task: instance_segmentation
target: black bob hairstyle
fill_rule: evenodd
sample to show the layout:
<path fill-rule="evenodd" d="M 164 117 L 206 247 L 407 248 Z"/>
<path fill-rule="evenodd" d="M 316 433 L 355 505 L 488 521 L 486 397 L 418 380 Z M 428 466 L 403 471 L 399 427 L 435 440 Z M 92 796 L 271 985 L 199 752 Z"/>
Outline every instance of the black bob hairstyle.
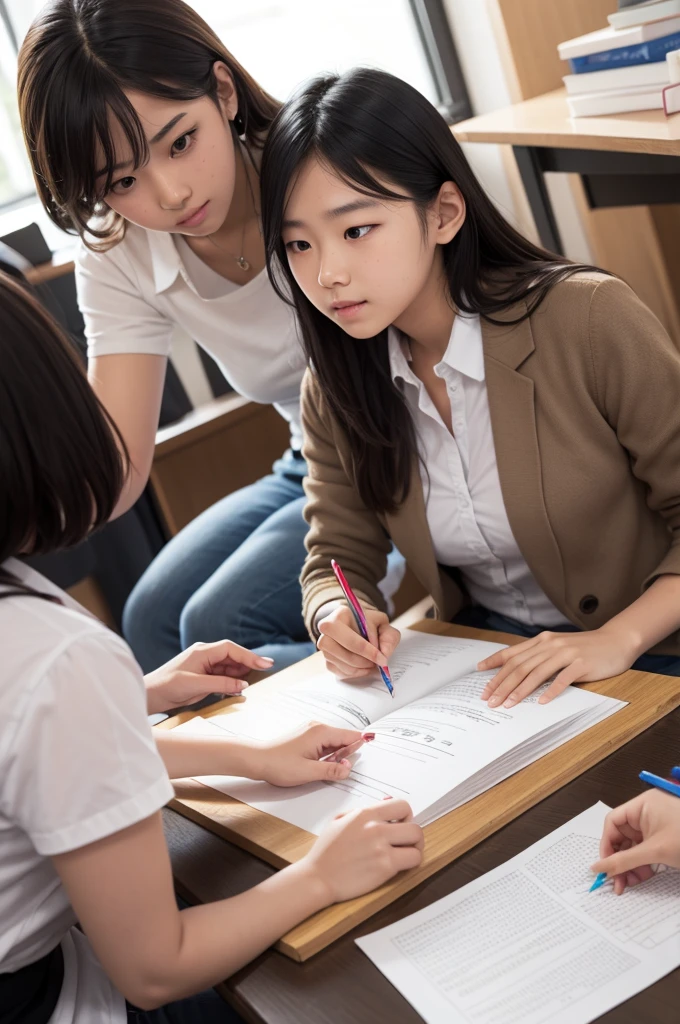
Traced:
<path fill-rule="evenodd" d="M 318 380 L 326 403 L 346 434 L 352 452 L 354 481 L 365 506 L 379 512 L 394 511 L 407 495 L 417 448 L 413 424 L 402 396 L 390 376 L 386 330 L 373 339 L 355 340 L 313 306 L 299 288 L 290 270 L 282 237 L 282 223 L 289 194 L 304 163 L 315 157 L 355 190 L 380 200 L 413 202 L 421 218 L 445 181 L 455 181 L 466 203 L 466 220 L 456 236 L 442 251 L 452 308 L 492 321 L 507 308 L 523 301 L 528 307 L 513 323 L 529 317 L 553 286 L 579 271 L 596 269 L 576 264 L 534 245 L 509 224 L 482 189 L 449 127 L 433 105 L 414 88 L 386 72 L 359 68 L 343 74 L 318 76 L 298 92 L 279 112 L 270 130 L 262 159 L 262 213 L 268 266 L 272 283 L 282 298 L 292 294 L 308 359 Z M 282 270 L 286 287 L 276 282 Z"/>
<path fill-rule="evenodd" d="M 22 283 L 5 274 L 0 274 L 0 489 L 0 567 L 8 558 L 26 554 L 45 554 L 76 545 L 111 518 L 127 474 L 128 458 L 123 440 L 91 388 L 72 343 Z M 5 569 L 0 568 L 1 596 L 34 592 L 24 587 Z"/>

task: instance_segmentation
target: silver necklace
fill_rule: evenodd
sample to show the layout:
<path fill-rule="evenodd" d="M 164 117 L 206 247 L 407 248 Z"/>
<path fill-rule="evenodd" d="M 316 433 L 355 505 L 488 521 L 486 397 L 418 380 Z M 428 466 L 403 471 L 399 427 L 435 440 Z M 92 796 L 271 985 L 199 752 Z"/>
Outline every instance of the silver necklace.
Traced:
<path fill-rule="evenodd" d="M 208 237 L 214 246 L 231 257 L 239 267 L 239 268 L 245 272 L 249 270 L 251 265 L 246 259 L 244 255 L 244 245 L 246 225 L 247 221 L 244 220 L 242 232 L 240 250 L 241 254 L 237 256 L 220 245 L 215 240 L 210 234 Z M 243 164 L 243 168 L 250 193 L 253 206 L 254 213 L 257 214 L 255 202 L 255 198 L 243 155 L 239 144 L 239 150 Z"/>

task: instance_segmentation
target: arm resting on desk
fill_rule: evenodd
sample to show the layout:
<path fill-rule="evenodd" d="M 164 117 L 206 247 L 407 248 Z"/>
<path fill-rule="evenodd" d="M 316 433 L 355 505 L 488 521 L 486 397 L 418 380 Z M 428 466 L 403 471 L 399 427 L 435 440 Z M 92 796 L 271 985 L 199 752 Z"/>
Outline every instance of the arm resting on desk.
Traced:
<path fill-rule="evenodd" d="M 128 1000 L 144 1009 L 153 1008 L 215 985 L 257 956 L 291 928 L 327 905 L 370 891 L 401 870 L 416 867 L 421 861 L 422 832 L 409 818 L 410 810 L 404 801 L 390 801 L 334 821 L 304 858 L 258 885 L 230 899 L 178 911 L 174 896 L 172 873 L 159 812 L 114 835 L 53 859 L 77 916 L 108 976 Z"/>

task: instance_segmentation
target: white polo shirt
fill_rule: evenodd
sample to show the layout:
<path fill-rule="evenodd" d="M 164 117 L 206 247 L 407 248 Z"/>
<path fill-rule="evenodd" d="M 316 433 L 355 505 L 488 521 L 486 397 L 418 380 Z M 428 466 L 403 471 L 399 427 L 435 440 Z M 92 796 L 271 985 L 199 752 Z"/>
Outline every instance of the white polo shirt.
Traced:
<path fill-rule="evenodd" d="M 533 576 L 515 541 L 504 505 L 493 438 L 486 385 L 482 334 L 479 316 L 456 316 L 445 355 L 433 370 L 445 383 L 451 405 L 453 436 L 444 423 L 426 389 L 411 368 L 408 341 L 393 328 L 389 329 L 389 351 L 392 379 L 400 384 L 415 423 L 422 460 L 421 473 L 426 502 L 427 519 L 438 563 L 459 568 L 470 597 L 480 605 L 531 626 L 555 626 L 569 623 L 550 601 Z"/>
<path fill-rule="evenodd" d="M 46 579 L 12 558 L 3 566 L 36 590 L 60 597 L 61 605 L 31 596 L 10 596 L 0 600 L 0 635 L 4 639 L 0 667 L 0 973 L 15 971 L 40 959 L 61 943 L 64 959 L 64 982 L 50 1024 L 125 1024 L 125 1001 L 107 977 L 85 935 L 75 928 L 75 916 L 51 858 L 80 848 L 129 827 L 156 812 L 173 797 L 173 789 L 154 742 L 147 718 L 143 675 L 126 644 Z"/>
<path fill-rule="evenodd" d="M 105 253 L 95 253 L 81 245 L 76 262 L 76 280 L 79 307 L 84 318 L 89 358 L 126 352 L 170 356 L 173 331 L 179 326 L 217 361 L 234 390 L 257 403 L 273 404 L 291 426 L 291 445 L 301 449 L 299 394 L 305 363 L 293 309 L 276 295 L 265 270 L 241 287 L 224 282 L 225 288 L 208 291 L 197 280 L 196 266 L 192 269 L 183 240 L 177 245 L 174 235 L 129 225 L 124 240 Z"/>

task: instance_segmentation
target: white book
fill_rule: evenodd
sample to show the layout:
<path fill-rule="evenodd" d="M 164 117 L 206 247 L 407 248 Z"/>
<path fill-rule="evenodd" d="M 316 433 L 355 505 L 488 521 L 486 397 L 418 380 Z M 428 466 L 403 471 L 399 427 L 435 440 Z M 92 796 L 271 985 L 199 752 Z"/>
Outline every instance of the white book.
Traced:
<path fill-rule="evenodd" d="M 596 116 L 602 116 L 663 108 L 663 89 L 657 86 L 644 89 L 623 89 L 612 91 L 608 93 L 592 93 L 566 97 L 571 117 Z"/>
<path fill-rule="evenodd" d="M 334 815 L 373 804 L 388 796 L 407 799 L 418 823 L 425 825 L 470 800 L 623 707 L 623 702 L 572 686 L 547 705 L 537 703 L 543 688 L 512 708 L 491 709 L 479 696 L 494 672 L 476 672 L 477 662 L 504 648 L 500 644 L 407 631 L 389 663 L 395 694 L 392 700 L 378 674 L 358 682 L 345 682 L 326 672 L 279 689 L 265 700 L 254 698 L 250 712 L 247 705 L 253 691 L 246 691 L 244 708 L 236 712 L 187 722 L 179 730 L 267 739 L 295 730 L 313 719 L 343 728 L 374 731 L 376 738 L 353 756 L 353 769 L 348 779 L 337 783 L 318 783 L 286 790 L 260 782 L 228 777 L 202 777 L 201 782 L 316 835 Z"/>
<path fill-rule="evenodd" d="M 663 95 L 664 99 L 664 110 L 667 116 L 680 112 L 680 83 L 675 83 L 664 89 Z"/>
<path fill-rule="evenodd" d="M 618 30 L 637 25 L 645 24 L 670 18 L 680 15 L 680 0 L 652 0 L 650 2 L 616 12 L 608 16 L 609 25 Z"/>
<path fill-rule="evenodd" d="M 588 892 L 594 877 L 588 868 L 599 858 L 599 842 L 608 808 L 600 802 L 510 860 L 433 904 L 379 931 L 356 939 L 357 945 L 428 1024 L 588 1024 L 680 966 L 680 871 L 660 869 L 650 880 L 616 897 L 611 881 L 595 892 Z M 626 1019 L 649 1023 L 651 1018 L 632 1006 Z M 668 1020 L 675 1014 L 669 1001 Z"/>
<path fill-rule="evenodd" d="M 670 71 L 666 60 L 645 64 L 619 68 L 614 68 L 564 76 L 563 80 L 569 95 L 576 95 L 601 91 L 610 91 L 627 88 L 643 88 L 647 86 L 656 86 L 660 88 L 670 84 Z"/>
<path fill-rule="evenodd" d="M 628 46 L 636 46 L 680 31 L 680 17 L 665 20 L 665 21 L 633 26 L 626 29 L 618 30 L 608 27 L 561 43 L 558 47 L 559 56 L 563 61 Z"/>

